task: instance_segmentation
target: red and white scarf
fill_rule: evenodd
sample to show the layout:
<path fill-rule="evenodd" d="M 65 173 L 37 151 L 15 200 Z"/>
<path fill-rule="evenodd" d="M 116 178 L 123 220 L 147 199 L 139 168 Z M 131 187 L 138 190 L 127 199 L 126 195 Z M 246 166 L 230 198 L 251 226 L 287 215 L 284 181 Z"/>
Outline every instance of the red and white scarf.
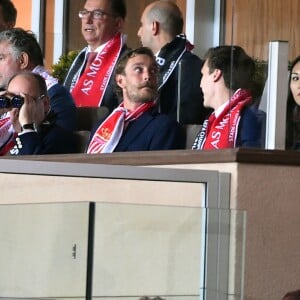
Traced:
<path fill-rule="evenodd" d="M 78 80 L 71 92 L 75 103 L 77 107 L 85 106 L 92 107 L 96 107 L 100 106 L 107 86 L 121 51 L 123 44 L 123 39 L 121 33 L 118 33 L 109 41 L 101 52 L 99 52 L 89 67 L 85 69 L 83 73 Z"/>
<path fill-rule="evenodd" d="M 137 108 L 137 109 L 133 111 L 129 111 L 124 108 L 124 104 L 122 103 L 112 112 L 98 128 L 92 138 L 87 150 L 87 154 L 106 153 L 112 153 L 118 144 L 120 140 L 124 130 L 127 127 L 128 123 L 136 119 L 155 105 L 153 101 L 144 103 Z"/>
<path fill-rule="evenodd" d="M 210 149 L 220 149 L 231 148 L 235 147 L 238 133 L 238 128 L 240 120 L 242 110 L 245 106 L 251 102 L 252 98 L 251 94 L 248 90 L 238 89 L 233 95 L 222 111 L 221 114 L 215 117 L 215 112 L 211 114 L 208 120 L 205 120 L 201 130 L 197 136 L 193 145 L 192 149 L 201 149 L 205 150 Z"/>
<path fill-rule="evenodd" d="M 9 116 L 2 119 L 0 119 L 0 156 L 6 155 L 14 146 L 15 144 L 15 138 L 17 134 L 14 132 L 11 121 Z"/>

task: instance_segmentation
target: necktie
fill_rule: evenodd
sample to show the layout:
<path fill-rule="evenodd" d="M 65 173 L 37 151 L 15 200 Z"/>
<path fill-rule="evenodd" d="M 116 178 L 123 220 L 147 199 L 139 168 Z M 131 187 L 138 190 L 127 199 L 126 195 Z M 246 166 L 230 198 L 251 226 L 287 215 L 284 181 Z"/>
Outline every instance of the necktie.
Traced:
<path fill-rule="evenodd" d="M 93 61 L 97 55 L 99 53 L 95 52 L 89 52 L 87 55 L 87 60 L 85 69 L 88 69 Z"/>

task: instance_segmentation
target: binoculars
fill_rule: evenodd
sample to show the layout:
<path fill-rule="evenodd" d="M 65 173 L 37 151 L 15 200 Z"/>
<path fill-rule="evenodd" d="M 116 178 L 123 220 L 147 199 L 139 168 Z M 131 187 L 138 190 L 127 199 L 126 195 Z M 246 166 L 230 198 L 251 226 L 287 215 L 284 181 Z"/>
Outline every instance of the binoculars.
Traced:
<path fill-rule="evenodd" d="M 24 101 L 24 99 L 23 97 L 19 95 L 15 95 L 10 98 L 10 97 L 3 95 L 1 96 L 0 97 L 0 108 L 19 108 L 23 105 Z"/>

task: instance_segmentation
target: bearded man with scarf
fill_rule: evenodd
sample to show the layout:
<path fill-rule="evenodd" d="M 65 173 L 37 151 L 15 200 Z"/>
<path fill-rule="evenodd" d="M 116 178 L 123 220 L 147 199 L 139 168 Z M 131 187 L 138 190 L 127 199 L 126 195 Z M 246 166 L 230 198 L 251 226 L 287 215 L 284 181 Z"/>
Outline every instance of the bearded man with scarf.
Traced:
<path fill-rule="evenodd" d="M 152 49 L 155 55 L 160 69 L 159 76 L 159 90 L 160 94 L 158 104 L 160 112 L 166 113 L 181 124 L 202 124 L 209 111 L 203 107 L 203 95 L 200 87 L 202 60 L 190 51 L 194 48 L 193 47 L 182 32 L 183 28 L 183 19 L 182 14 L 178 6 L 173 1 L 155 1 L 147 6 L 142 14 L 140 27 L 137 34 L 140 38 L 143 45 Z"/>
<path fill-rule="evenodd" d="M 177 122 L 166 115 L 158 113 L 155 101 L 158 95 L 157 87 L 158 85 L 157 79 L 158 69 L 152 50 L 146 47 L 141 47 L 126 53 L 118 62 L 115 70 L 116 92 L 122 103 L 105 119 L 100 121 L 91 136 L 87 151 L 88 154 L 134 151 L 179 149 L 184 147 L 183 143 L 182 132 Z"/>
<path fill-rule="evenodd" d="M 231 148 L 236 147 L 261 147 L 262 143 L 261 138 L 262 129 L 258 116 L 258 111 L 255 106 L 251 106 L 252 102 L 251 90 L 255 68 L 254 61 L 245 52 L 240 46 L 219 46 L 214 48 L 210 48 L 205 55 L 205 62 L 201 71 L 202 73 L 201 86 L 204 96 L 204 106 L 212 108 L 214 110 L 207 120 L 205 120 L 192 148 L 202 150 Z"/>

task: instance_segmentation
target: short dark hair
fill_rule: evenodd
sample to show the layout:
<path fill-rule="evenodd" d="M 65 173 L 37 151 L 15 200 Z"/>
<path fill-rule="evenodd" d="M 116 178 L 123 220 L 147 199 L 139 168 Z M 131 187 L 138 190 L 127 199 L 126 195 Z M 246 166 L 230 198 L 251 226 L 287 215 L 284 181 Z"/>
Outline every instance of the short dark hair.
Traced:
<path fill-rule="evenodd" d="M 20 56 L 22 52 L 26 52 L 29 57 L 30 63 L 34 66 L 40 65 L 42 66 L 44 65 L 43 60 L 43 56 L 41 48 L 33 32 L 29 31 L 25 31 L 24 29 L 20 28 L 11 28 L 0 32 L 0 42 L 6 41 L 11 44 L 12 55 L 16 58 Z"/>
<path fill-rule="evenodd" d="M 126 4 L 125 0 L 110 0 L 111 6 L 111 13 L 114 15 L 121 17 L 123 19 L 125 19 L 127 14 L 127 11 Z"/>
<path fill-rule="evenodd" d="M 39 91 L 40 95 L 44 95 L 47 96 L 47 86 L 45 81 L 43 77 L 40 75 L 36 73 L 30 72 L 32 71 L 25 71 L 27 70 L 18 72 L 11 77 L 8 83 L 8 86 L 12 80 L 16 77 L 22 75 L 29 77 L 31 77 L 37 82 L 39 89 Z"/>
<path fill-rule="evenodd" d="M 5 23 L 12 23 L 13 25 L 14 26 L 16 22 L 17 15 L 17 11 L 14 5 L 11 1 L 12 0 L 0 0 L 0 5 L 2 8 L 3 20 L 4 18 Z"/>
<path fill-rule="evenodd" d="M 156 1 L 151 7 L 148 13 L 147 17 L 151 20 L 155 20 L 159 22 L 162 29 L 169 34 L 174 38 L 176 37 L 174 36 L 181 34 L 183 29 L 183 17 L 181 12 L 179 8 L 174 2 L 168 1 Z"/>
<path fill-rule="evenodd" d="M 129 59 L 138 55 L 146 55 L 148 56 L 156 62 L 155 56 L 154 55 L 151 49 L 147 47 L 141 47 L 125 52 L 119 60 L 116 65 L 114 73 L 114 77 L 116 77 L 116 75 L 120 74 L 124 75 L 126 66 Z M 115 87 L 115 91 L 118 98 L 121 99 L 123 98 L 123 93 L 121 88 L 116 84 Z"/>
<path fill-rule="evenodd" d="M 247 89 L 252 89 L 253 85 L 253 79 L 255 71 L 255 62 L 251 57 L 247 55 L 244 49 L 239 46 L 233 45 L 224 45 L 211 48 L 207 51 L 204 57 L 208 64 L 209 72 L 212 73 L 216 69 L 221 70 L 224 79 L 225 85 L 228 89 L 236 90 L 240 88 Z"/>
<path fill-rule="evenodd" d="M 292 291 L 287 293 L 282 299 L 283 300 L 300 300 L 300 289 L 298 290 Z"/>

